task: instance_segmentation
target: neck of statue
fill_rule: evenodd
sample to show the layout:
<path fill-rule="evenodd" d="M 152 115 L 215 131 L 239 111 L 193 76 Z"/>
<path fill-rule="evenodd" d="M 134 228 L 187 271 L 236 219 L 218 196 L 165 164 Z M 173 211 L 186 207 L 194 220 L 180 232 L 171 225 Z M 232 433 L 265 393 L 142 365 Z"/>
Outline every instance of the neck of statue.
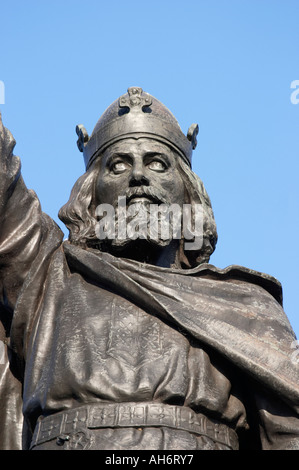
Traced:
<path fill-rule="evenodd" d="M 172 240 L 168 246 L 160 246 L 151 244 L 146 240 L 135 240 L 124 247 L 110 247 L 109 252 L 115 256 L 157 266 L 167 268 L 180 268 L 179 255 L 179 240 Z"/>

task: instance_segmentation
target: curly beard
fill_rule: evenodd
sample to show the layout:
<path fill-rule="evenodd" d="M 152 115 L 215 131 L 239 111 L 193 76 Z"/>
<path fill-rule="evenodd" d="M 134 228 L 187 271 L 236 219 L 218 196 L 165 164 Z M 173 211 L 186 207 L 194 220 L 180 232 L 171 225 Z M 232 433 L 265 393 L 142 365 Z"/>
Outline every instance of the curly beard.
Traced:
<path fill-rule="evenodd" d="M 170 212 L 169 208 L 173 206 L 168 205 L 165 197 L 152 188 L 146 187 L 135 187 L 127 189 L 126 196 L 118 197 L 118 201 L 111 210 L 110 215 L 106 217 L 106 220 L 101 219 L 99 223 L 102 231 L 98 230 L 97 235 L 100 240 L 101 245 L 107 249 L 112 248 L 123 248 L 139 240 L 145 241 L 152 245 L 160 247 L 165 247 L 169 245 L 172 240 L 181 238 L 181 209 L 178 205 Z"/>
<path fill-rule="evenodd" d="M 129 206 L 126 212 L 126 218 L 124 219 L 120 212 L 119 208 L 116 208 L 115 215 L 115 230 L 118 236 L 111 240 L 111 245 L 115 247 L 119 246 L 120 247 L 125 246 L 138 239 L 141 240 L 146 240 L 151 244 L 163 247 L 167 246 L 174 237 L 173 234 L 173 220 L 170 218 L 166 219 L 165 214 L 161 213 L 158 205 L 153 206 L 152 204 L 145 202 L 139 202 L 129 205 Z M 126 230 L 122 230 L 125 225 Z"/>

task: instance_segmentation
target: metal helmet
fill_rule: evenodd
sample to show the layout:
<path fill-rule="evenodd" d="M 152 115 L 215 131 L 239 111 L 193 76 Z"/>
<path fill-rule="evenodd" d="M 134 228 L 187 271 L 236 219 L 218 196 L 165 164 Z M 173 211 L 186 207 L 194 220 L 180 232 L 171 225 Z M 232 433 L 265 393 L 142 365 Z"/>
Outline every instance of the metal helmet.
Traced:
<path fill-rule="evenodd" d="M 175 149 L 187 164 L 191 167 L 192 150 L 195 149 L 197 143 L 196 138 L 198 131 L 198 124 L 191 124 L 186 137 L 183 133 L 178 123 L 173 115 L 161 102 L 138 87 L 130 87 L 125 95 L 123 95 L 109 106 L 98 121 L 90 137 L 83 125 L 77 125 L 76 130 L 78 137 L 77 143 L 79 150 L 83 153 L 86 169 L 88 169 L 98 156 L 110 145 L 120 140 L 131 137 L 136 138 L 145 137 L 160 141 L 170 146 Z"/>

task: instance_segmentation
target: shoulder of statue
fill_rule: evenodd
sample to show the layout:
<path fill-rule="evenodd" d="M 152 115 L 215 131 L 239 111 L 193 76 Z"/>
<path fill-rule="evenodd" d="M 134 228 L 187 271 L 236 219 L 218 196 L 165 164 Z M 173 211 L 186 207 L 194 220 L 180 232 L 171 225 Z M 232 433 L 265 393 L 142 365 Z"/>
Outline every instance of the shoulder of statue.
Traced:
<path fill-rule="evenodd" d="M 206 263 L 197 267 L 193 274 L 202 277 L 217 279 L 229 282 L 245 282 L 260 286 L 267 291 L 282 305 L 283 301 L 282 286 L 280 282 L 274 277 L 268 274 L 264 273 L 245 267 L 237 265 L 231 265 L 222 269 L 218 268 L 211 264 Z"/>

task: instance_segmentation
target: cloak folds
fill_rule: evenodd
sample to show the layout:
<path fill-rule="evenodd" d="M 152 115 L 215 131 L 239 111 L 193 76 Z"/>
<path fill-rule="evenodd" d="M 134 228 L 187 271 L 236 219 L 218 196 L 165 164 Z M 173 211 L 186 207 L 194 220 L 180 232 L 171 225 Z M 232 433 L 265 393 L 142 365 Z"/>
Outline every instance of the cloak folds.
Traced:
<path fill-rule="evenodd" d="M 117 292 L 148 311 L 185 331 L 203 344 L 213 348 L 224 357 L 251 376 L 288 404 L 297 414 L 299 410 L 299 371 L 298 364 L 291 360 L 293 342 L 296 338 L 281 305 L 282 299 L 281 285 L 272 277 L 238 266 L 231 266 L 222 270 L 206 263 L 194 269 L 180 270 L 160 268 L 118 258 L 92 250 L 85 251 L 68 243 L 64 243 L 64 252 L 70 269 L 91 280 Z"/>

